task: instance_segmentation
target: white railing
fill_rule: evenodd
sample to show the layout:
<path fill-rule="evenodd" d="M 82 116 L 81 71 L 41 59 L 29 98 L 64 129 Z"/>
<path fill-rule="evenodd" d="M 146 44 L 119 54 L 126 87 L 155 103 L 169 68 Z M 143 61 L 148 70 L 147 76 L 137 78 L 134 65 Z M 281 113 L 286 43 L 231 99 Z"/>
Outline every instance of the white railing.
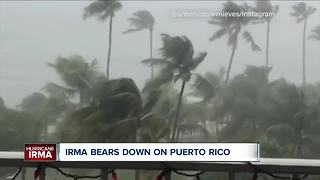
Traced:
<path fill-rule="evenodd" d="M 45 169 L 49 167 L 60 168 L 72 168 L 101 169 L 101 179 L 107 179 L 109 170 L 131 169 L 140 170 L 167 170 L 164 179 L 168 180 L 172 177 L 170 172 L 192 171 L 227 172 L 229 180 L 234 180 L 235 176 L 235 173 L 244 172 L 252 172 L 269 174 L 271 176 L 278 174 L 289 174 L 297 176 L 298 175 L 320 175 L 320 160 L 312 159 L 283 159 L 265 158 L 261 158 L 259 162 L 252 163 L 240 162 L 49 162 L 44 162 L 44 163 L 24 161 L 23 152 L 0 152 L 0 167 L 42 167 L 42 172 L 40 176 L 40 180 L 45 180 Z M 281 178 L 281 175 L 276 177 Z"/>

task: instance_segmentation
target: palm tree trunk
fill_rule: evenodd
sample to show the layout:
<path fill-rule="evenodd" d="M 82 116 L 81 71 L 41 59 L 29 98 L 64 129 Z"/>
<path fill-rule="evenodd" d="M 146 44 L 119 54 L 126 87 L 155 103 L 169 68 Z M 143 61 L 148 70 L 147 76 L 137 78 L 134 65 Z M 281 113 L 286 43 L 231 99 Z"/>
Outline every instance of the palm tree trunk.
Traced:
<path fill-rule="evenodd" d="M 111 53 L 112 37 L 112 27 L 113 15 L 110 16 L 109 29 L 109 36 L 108 49 L 107 60 L 107 64 L 106 71 L 107 79 L 109 79 L 109 75 L 110 61 Z"/>
<path fill-rule="evenodd" d="M 154 57 L 153 56 L 153 49 L 152 51 L 153 47 L 153 29 L 150 29 L 150 58 Z M 151 78 L 153 77 L 154 71 L 154 67 L 152 63 L 151 65 Z"/>
<path fill-rule="evenodd" d="M 267 27 L 266 42 L 266 62 L 265 66 L 266 74 L 267 79 L 268 79 L 268 75 L 269 63 L 269 47 L 270 31 L 270 21 L 268 21 L 267 23 Z"/>
<path fill-rule="evenodd" d="M 174 123 L 172 133 L 171 142 L 175 142 L 175 140 L 177 128 L 179 117 L 181 105 L 181 101 L 182 101 L 183 94 L 185 87 L 186 81 L 183 81 L 180 92 L 178 102 L 177 109 L 176 111 Z"/>
<path fill-rule="evenodd" d="M 302 61 L 303 59 L 302 66 L 303 70 L 302 68 L 303 78 L 303 85 L 307 84 L 306 83 L 306 77 L 305 66 L 305 62 L 306 58 L 305 60 L 306 56 L 305 58 L 306 54 L 305 40 L 306 32 L 307 22 L 307 18 L 304 19 L 303 35 L 303 55 L 302 59 L 303 57 Z"/>
<path fill-rule="evenodd" d="M 225 83 L 228 83 L 229 78 L 231 70 L 232 62 L 233 62 L 233 58 L 235 53 L 236 47 L 236 45 L 234 45 L 232 51 L 231 57 L 230 58 L 227 72 L 226 77 Z"/>

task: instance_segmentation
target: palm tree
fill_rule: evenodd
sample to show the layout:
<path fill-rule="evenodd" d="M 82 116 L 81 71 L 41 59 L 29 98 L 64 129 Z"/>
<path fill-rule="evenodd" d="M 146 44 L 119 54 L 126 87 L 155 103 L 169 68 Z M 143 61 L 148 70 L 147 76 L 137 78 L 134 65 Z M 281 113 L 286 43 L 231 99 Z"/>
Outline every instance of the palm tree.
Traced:
<path fill-rule="evenodd" d="M 66 85 L 59 85 L 52 82 L 46 84 L 44 88 L 46 92 L 57 97 L 65 97 L 67 101 L 69 97 L 79 93 L 80 99 L 80 104 L 88 103 L 89 99 L 88 98 L 88 90 L 96 83 L 104 80 L 103 75 L 96 70 L 97 62 L 95 59 L 91 63 L 87 63 L 85 59 L 80 56 L 75 55 L 67 58 L 63 57 L 57 58 L 54 63 L 47 64 L 54 69 L 60 77 L 65 84 Z"/>
<path fill-rule="evenodd" d="M 223 80 L 222 80 L 225 74 L 225 72 L 224 68 L 221 68 L 219 74 L 208 72 L 203 75 L 199 74 L 195 74 L 195 78 L 193 86 L 194 90 L 194 92 L 190 95 L 202 98 L 202 101 L 205 102 L 209 101 L 215 97 L 218 92 L 222 88 L 223 84 Z"/>
<path fill-rule="evenodd" d="M 92 102 L 76 110 L 69 115 L 67 117 L 61 125 L 61 134 L 62 140 L 71 141 L 103 142 L 108 141 L 129 141 L 133 142 L 135 138 L 134 136 L 136 124 L 137 113 L 140 112 L 141 102 L 136 86 L 132 83 L 133 81 L 125 79 L 119 80 L 110 80 L 96 84 L 90 89 L 91 93 L 88 94 L 91 96 Z M 125 121 L 129 128 L 124 131 L 116 130 L 114 125 L 122 126 L 123 128 Z M 72 130 L 68 129 L 73 126 Z"/>
<path fill-rule="evenodd" d="M 23 143 L 28 142 L 40 142 L 41 127 L 39 122 L 44 120 L 36 115 L 31 113 L 32 112 L 19 111 L 11 109 L 5 106 L 4 100 L 0 97 L 0 151 L 17 151 L 22 149 Z M 8 179 L 7 174 L 15 174 L 11 168 L 2 168 L 0 174 L 0 178 L 4 179 Z M 40 94 L 36 94 L 34 100 L 28 99 L 35 103 L 39 102 L 40 103 L 35 105 L 40 105 L 42 100 L 43 100 Z M 21 179 L 24 180 L 26 179 L 26 170 L 21 170 Z M 35 107 L 28 107 L 28 109 L 32 111 L 36 109 Z M 6 177 L 3 176 L 6 175 Z"/>
<path fill-rule="evenodd" d="M 0 151 L 16 151 L 22 148 L 24 142 L 39 142 L 40 132 L 41 131 L 38 123 L 37 122 L 41 120 L 36 116 L 30 113 L 25 112 L 11 109 L 5 106 L 0 109 Z"/>
<path fill-rule="evenodd" d="M 23 112 L 28 113 L 35 117 L 35 118 L 39 120 L 37 123 L 37 125 L 39 128 L 41 132 L 43 139 L 41 139 L 45 141 L 47 140 L 48 130 L 48 119 L 46 111 L 46 106 L 47 98 L 44 94 L 36 92 L 32 94 L 22 99 L 22 100 L 19 106 L 18 106 Z"/>
<path fill-rule="evenodd" d="M 165 141 L 169 135 L 170 130 L 168 121 L 160 116 L 146 111 L 149 105 L 148 103 L 144 104 L 140 92 L 138 88 L 132 79 L 112 79 L 94 84 L 92 88 L 89 89 L 90 93 L 89 94 L 91 101 L 80 108 L 75 110 L 68 115 L 60 125 L 60 136 L 63 141 L 88 142 L 154 142 Z M 138 170 L 134 172 L 136 180 L 140 179 L 140 174 Z"/>
<path fill-rule="evenodd" d="M 38 128 L 40 132 L 39 132 L 41 136 L 41 141 L 48 141 L 49 136 L 48 127 L 53 124 L 56 123 L 58 118 L 62 117 L 63 113 L 68 110 L 68 106 L 70 105 L 63 96 L 58 96 L 49 93 L 48 97 L 41 93 L 37 92 L 34 93 L 30 95 L 29 95 L 22 99 L 21 103 L 17 106 L 23 112 L 32 115 L 37 121 L 35 124 Z"/>
<path fill-rule="evenodd" d="M 272 99 L 274 109 L 272 114 L 269 114 L 269 119 L 271 120 L 270 125 L 267 129 L 268 135 L 276 140 L 280 144 L 285 144 L 292 156 L 296 158 L 301 158 L 305 157 L 305 151 L 303 150 L 316 145 L 313 143 L 320 144 L 316 141 L 319 137 L 319 131 L 317 130 L 319 127 L 319 100 L 315 103 L 310 104 L 306 101 L 306 97 L 305 93 L 294 85 L 290 84 L 285 81 L 278 81 L 273 83 L 272 82 L 272 87 L 274 95 Z"/>
<path fill-rule="evenodd" d="M 303 2 L 299 2 L 301 3 L 298 3 L 293 6 L 292 7 L 294 11 L 291 14 L 292 17 L 293 15 L 296 19 L 297 24 L 298 23 L 303 22 L 303 29 L 302 50 L 303 51 L 302 56 L 302 82 L 304 86 L 306 82 L 306 80 L 305 64 L 306 58 L 306 48 L 305 41 L 306 37 L 307 21 L 308 17 L 313 14 L 316 10 L 316 8 L 309 6 L 305 5 L 307 4 Z"/>
<path fill-rule="evenodd" d="M 228 39 L 227 44 L 232 47 L 232 51 L 231 56 L 229 60 L 229 64 L 227 70 L 226 78 L 225 82 L 227 83 L 229 79 L 232 64 L 236 48 L 237 48 L 239 34 L 242 32 L 243 27 L 247 26 L 251 21 L 251 18 L 243 16 L 238 17 L 228 16 L 213 16 L 208 22 L 208 23 L 222 27 L 218 30 L 218 31 L 214 33 L 212 37 L 208 40 L 212 41 L 223 36 L 223 35 L 227 35 Z M 231 1 L 226 1 L 228 2 L 224 3 L 222 12 L 233 14 L 231 13 L 240 13 L 248 11 L 249 7 L 246 5 L 238 5 L 235 3 Z M 249 43 L 250 43 L 253 51 L 260 51 L 260 47 L 256 44 L 253 38 L 249 32 L 247 31 L 243 31 L 243 38 Z"/>
<path fill-rule="evenodd" d="M 189 95 L 203 99 L 198 103 L 199 108 L 191 107 L 193 108 L 188 111 L 199 111 L 198 115 L 197 115 L 199 120 L 199 117 L 205 116 L 206 117 L 202 118 L 204 121 L 204 126 L 206 126 L 206 121 L 214 121 L 215 125 L 215 129 L 214 130 L 216 137 L 216 139 L 219 135 L 219 123 L 221 122 L 222 118 L 216 118 L 215 115 L 215 110 L 219 103 L 220 103 L 219 98 L 220 91 L 223 91 L 224 87 L 223 78 L 224 80 L 225 74 L 225 69 L 221 67 L 219 74 L 208 72 L 203 75 L 199 74 L 195 74 L 195 78 L 194 82 L 192 86 L 193 88 L 193 92 Z"/>
<path fill-rule="evenodd" d="M 106 1 L 102 0 L 95 0 L 97 1 L 93 2 L 83 10 L 85 10 L 83 17 L 85 19 L 92 16 L 96 16 L 100 21 L 104 21 L 108 18 L 110 18 L 109 23 L 109 38 L 108 47 L 107 62 L 106 73 L 108 80 L 109 78 L 110 59 L 111 55 L 112 37 L 112 29 L 113 17 L 115 16 L 115 12 L 121 9 L 122 5 L 121 4 L 118 0 L 110 0 Z"/>
<path fill-rule="evenodd" d="M 132 17 L 128 19 L 130 22 L 133 27 L 134 25 L 134 28 L 131 28 L 122 33 L 125 33 L 123 34 L 139 31 L 146 29 L 149 31 L 150 35 L 150 58 L 152 58 L 153 36 L 153 30 L 155 22 L 155 20 L 151 13 L 150 12 L 145 10 L 140 10 L 142 11 L 138 11 L 133 14 L 134 17 Z M 151 77 L 152 77 L 154 73 L 153 64 L 151 64 Z"/>
<path fill-rule="evenodd" d="M 132 79 L 114 79 L 96 84 L 91 90 L 92 101 L 91 103 L 76 110 L 69 115 L 61 125 L 61 136 L 64 141 L 75 141 L 98 142 L 138 142 L 138 140 L 152 142 L 158 141 L 166 135 L 168 131 L 168 128 L 166 120 L 152 113 L 143 112 L 143 102 L 138 88 Z"/>
<path fill-rule="evenodd" d="M 248 66 L 244 73 L 238 75 L 231 79 L 229 84 L 222 89 L 217 96 L 215 106 L 212 111 L 213 111 L 212 120 L 222 120 L 220 123 L 224 123 L 226 126 L 220 130 L 218 140 L 241 141 L 246 140 L 251 141 L 255 141 L 257 136 L 263 128 L 265 123 L 268 121 L 267 117 L 269 104 L 266 100 L 268 97 L 268 90 L 269 88 L 264 66 L 260 67 Z"/>
<path fill-rule="evenodd" d="M 194 51 L 192 43 L 186 36 L 180 36 L 172 37 L 166 34 L 162 34 L 163 47 L 160 50 L 163 58 L 156 58 L 158 59 L 153 58 L 149 59 L 143 61 L 143 63 L 150 64 L 161 65 L 162 69 L 160 72 L 159 76 L 151 80 L 147 87 L 156 85 L 157 86 L 170 82 L 175 82 L 180 79 L 182 80 L 182 84 L 180 90 L 178 102 L 173 126 L 172 133 L 171 141 L 176 141 L 176 134 L 179 118 L 181 103 L 186 83 L 190 79 L 191 75 L 191 71 L 195 69 L 204 59 L 208 53 L 204 52 L 200 53 L 198 57 L 194 58 Z"/>
<path fill-rule="evenodd" d="M 267 24 L 266 39 L 266 58 L 265 65 L 266 73 L 268 73 L 269 65 L 269 53 L 270 35 L 270 28 L 271 22 L 274 16 L 264 16 L 266 17 L 255 19 L 254 18 L 253 24 L 261 23 L 265 23 Z M 277 14 L 279 10 L 279 6 L 277 5 L 273 6 L 270 1 L 271 0 L 259 0 L 255 1 L 255 6 L 253 9 L 254 11 L 259 12 L 264 12 L 273 13 L 273 15 Z"/>
<path fill-rule="evenodd" d="M 320 40 L 320 25 L 316 26 L 312 31 L 312 33 L 309 37 L 309 38 L 317 40 Z"/>

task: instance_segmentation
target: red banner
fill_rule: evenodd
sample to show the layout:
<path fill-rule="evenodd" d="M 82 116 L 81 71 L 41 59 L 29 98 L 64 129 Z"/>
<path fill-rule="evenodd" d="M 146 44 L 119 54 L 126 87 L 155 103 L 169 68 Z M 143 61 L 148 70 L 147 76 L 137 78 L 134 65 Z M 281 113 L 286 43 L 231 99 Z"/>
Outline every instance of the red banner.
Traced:
<path fill-rule="evenodd" d="M 27 161 L 56 161 L 57 155 L 57 149 L 56 144 L 25 144 L 24 151 L 24 160 Z"/>

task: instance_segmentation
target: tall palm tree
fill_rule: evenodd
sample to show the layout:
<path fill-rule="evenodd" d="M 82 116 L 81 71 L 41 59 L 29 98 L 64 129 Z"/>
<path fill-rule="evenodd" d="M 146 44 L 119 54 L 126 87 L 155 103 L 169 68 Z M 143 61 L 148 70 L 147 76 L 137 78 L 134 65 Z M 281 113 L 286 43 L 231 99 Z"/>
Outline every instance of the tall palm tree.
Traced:
<path fill-rule="evenodd" d="M 181 103 L 186 83 L 188 82 L 191 76 L 191 71 L 195 69 L 204 59 L 208 53 L 204 52 L 200 53 L 198 57 L 194 58 L 194 51 L 192 43 L 186 36 L 179 36 L 173 37 L 166 34 L 162 34 L 163 47 L 160 49 L 162 56 L 162 58 L 155 59 L 155 58 L 148 59 L 143 61 L 143 63 L 150 64 L 161 65 L 162 69 L 158 77 L 152 80 L 150 84 L 146 86 L 151 86 L 155 84 L 159 85 L 164 84 L 170 82 L 175 82 L 180 79 L 182 83 L 180 90 L 178 102 L 174 120 L 173 125 L 171 141 L 176 141 L 176 134 L 181 106 Z"/>
<path fill-rule="evenodd" d="M 273 16 L 266 16 L 262 18 L 254 19 L 253 24 L 261 23 L 265 23 L 267 24 L 266 37 L 266 57 L 265 64 L 266 74 L 268 74 L 269 66 L 269 55 L 270 37 L 270 28 L 271 22 L 275 14 L 277 14 L 279 10 L 279 6 L 277 5 L 273 6 L 270 1 L 271 0 L 259 0 L 255 1 L 255 6 L 253 9 L 254 11 L 259 12 L 264 12 L 273 13 Z"/>
<path fill-rule="evenodd" d="M 320 41 L 320 25 L 316 26 L 312 31 L 312 34 L 308 37 L 312 39 L 319 40 Z"/>
<path fill-rule="evenodd" d="M 106 73 L 108 80 L 109 78 L 110 59 L 111 55 L 112 37 L 112 31 L 113 17 L 115 16 L 115 12 L 121 9 L 122 5 L 121 4 L 118 0 L 106 0 L 108 1 L 102 0 L 95 0 L 97 1 L 93 2 L 83 10 L 85 11 L 83 16 L 84 18 L 85 19 L 92 16 L 96 16 L 100 21 L 105 21 L 108 17 L 109 19 L 109 36 L 108 47 L 107 62 Z"/>
<path fill-rule="evenodd" d="M 232 47 L 232 51 L 228 66 L 227 71 L 225 82 L 227 83 L 229 79 L 232 64 L 234 56 L 237 46 L 238 42 L 238 38 L 241 32 L 242 32 L 243 38 L 249 43 L 250 43 L 253 51 L 260 51 L 260 47 L 256 44 L 253 38 L 249 32 L 247 31 L 243 31 L 241 30 L 251 22 L 251 18 L 243 16 L 238 17 L 236 16 L 214 16 L 207 22 L 214 25 L 220 26 L 220 29 L 214 33 L 212 37 L 208 40 L 212 41 L 225 35 L 227 35 L 228 39 L 227 44 Z M 249 10 L 249 8 L 246 4 L 242 5 L 239 5 L 231 1 L 227 1 L 227 2 L 223 4 L 223 8 L 222 12 L 233 14 L 236 13 L 240 13 L 245 12 Z"/>
<path fill-rule="evenodd" d="M 129 29 L 122 33 L 125 33 L 123 34 L 139 31 L 146 29 L 149 31 L 150 37 L 150 58 L 152 58 L 153 50 L 152 52 L 153 42 L 153 30 L 155 22 L 155 19 L 150 12 L 145 10 L 141 10 L 134 13 L 132 17 L 128 19 L 130 22 L 132 27 L 133 25 L 134 27 Z M 151 64 L 151 77 L 152 77 L 154 73 L 153 64 Z"/>
<path fill-rule="evenodd" d="M 311 14 L 312 15 L 316 10 L 316 8 L 309 6 L 304 2 L 300 2 L 292 6 L 293 10 L 293 11 L 291 14 L 291 16 L 295 17 L 297 23 L 303 22 L 303 30 L 302 49 L 302 82 L 304 86 L 306 82 L 306 74 L 305 70 L 306 58 L 306 47 L 305 42 L 306 38 L 307 20 Z"/>

